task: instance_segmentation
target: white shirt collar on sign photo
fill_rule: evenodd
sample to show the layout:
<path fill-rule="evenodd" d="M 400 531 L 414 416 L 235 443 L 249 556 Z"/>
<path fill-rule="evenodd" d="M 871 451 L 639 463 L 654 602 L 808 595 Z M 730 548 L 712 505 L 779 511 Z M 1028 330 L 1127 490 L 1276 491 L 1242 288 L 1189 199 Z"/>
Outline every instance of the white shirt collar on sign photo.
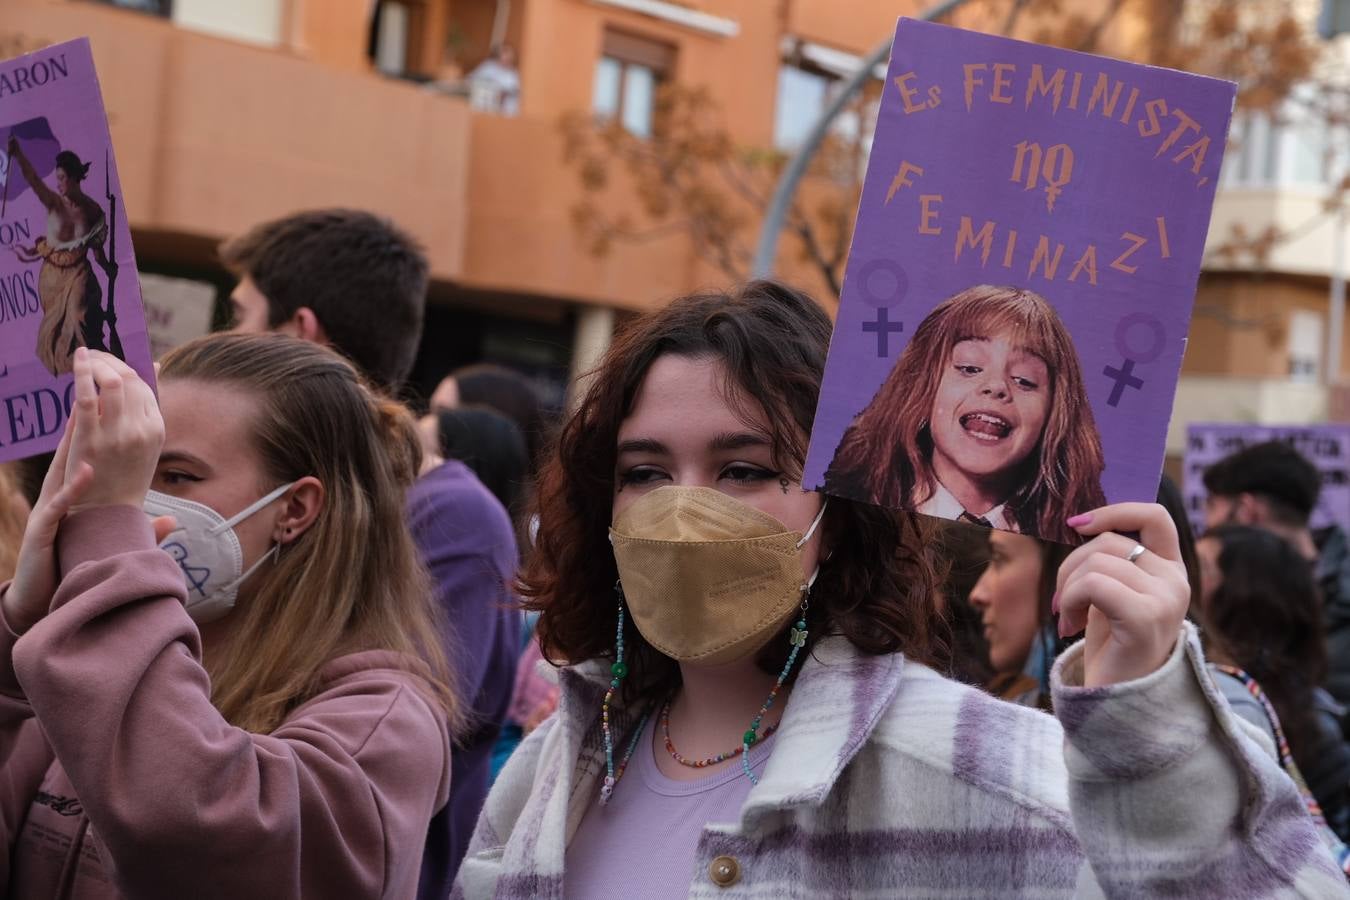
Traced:
<path fill-rule="evenodd" d="M 968 512 L 949 490 L 939 481 L 935 481 L 934 494 L 918 508 L 917 512 L 935 517 L 952 520 L 958 519 L 962 513 Z M 970 515 L 985 519 L 994 528 L 1016 532 L 1021 530 L 1005 514 L 1005 504 L 1000 504 L 981 514 L 970 513 Z"/>

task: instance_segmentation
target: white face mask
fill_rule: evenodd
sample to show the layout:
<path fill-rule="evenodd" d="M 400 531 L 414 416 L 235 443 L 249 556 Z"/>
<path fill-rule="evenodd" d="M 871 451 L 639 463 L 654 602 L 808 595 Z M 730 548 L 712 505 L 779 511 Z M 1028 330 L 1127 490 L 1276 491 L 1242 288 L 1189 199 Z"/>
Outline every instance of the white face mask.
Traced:
<path fill-rule="evenodd" d="M 244 572 L 242 548 L 234 527 L 276 500 L 296 483 L 281 485 L 228 520 L 206 505 L 154 491 L 148 491 L 143 504 L 144 511 L 151 516 L 174 516 L 178 527 L 159 545 L 180 564 L 186 580 L 186 611 L 195 622 L 203 624 L 220 619 L 234 608 L 239 586 L 262 565 L 277 556 L 280 544 L 275 545 Z"/>

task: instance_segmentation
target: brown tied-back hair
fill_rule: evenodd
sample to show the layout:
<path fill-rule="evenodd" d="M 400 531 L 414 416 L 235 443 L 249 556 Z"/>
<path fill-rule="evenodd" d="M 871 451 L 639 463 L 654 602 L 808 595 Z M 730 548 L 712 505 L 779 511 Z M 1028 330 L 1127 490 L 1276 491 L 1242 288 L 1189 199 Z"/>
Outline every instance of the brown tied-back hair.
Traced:
<path fill-rule="evenodd" d="M 253 576 L 253 596 L 233 612 L 230 638 L 222 651 L 207 658 L 214 704 L 233 725 L 261 734 L 274 730 L 291 711 L 318 692 L 321 667 L 340 655 L 367 650 L 390 650 L 402 654 L 408 667 L 426 682 L 428 699 L 441 708 L 453 733 L 462 725 L 461 704 L 453 688 L 428 579 L 404 518 L 404 497 L 419 471 L 422 449 L 407 409 L 370 389 L 350 363 L 325 347 L 280 335 L 211 335 L 181 346 L 163 357 L 159 377 L 163 383 L 191 380 L 219 385 L 257 398 L 258 414 L 250 430 L 266 476 L 257 493 L 312 475 L 324 485 L 324 503 L 313 524 Z"/>
<path fill-rule="evenodd" d="M 1044 361 L 1049 371 L 1050 389 L 1049 409 L 1040 440 L 1017 479 L 1020 485 L 1004 503 L 1009 515 L 1022 532 L 1062 543 L 1082 543 L 1082 538 L 1065 524 L 1065 518 L 1106 504 L 1100 480 L 1106 462 L 1073 341 L 1052 306 L 1038 294 L 1022 288 L 981 285 L 963 290 L 939 304 L 921 323 L 870 404 L 847 429 L 826 474 L 826 489 L 892 506 L 917 509 L 933 495 L 937 478 L 930 463 L 933 446 L 929 423 L 940 381 L 957 343 L 974 338 L 986 338 L 1003 331 Z"/>
<path fill-rule="evenodd" d="M 695 293 L 632 323 L 618 337 L 590 378 L 589 387 L 575 412 L 563 424 L 541 470 L 537 501 L 539 524 L 537 543 L 520 583 L 527 607 L 542 612 L 537 631 L 546 658 L 574 663 L 614 657 L 618 609 L 615 587 L 618 575 L 608 536 L 615 493 L 618 432 L 653 361 L 666 354 L 719 360 L 725 368 L 727 400 L 752 427 L 759 407 L 764 411 L 776 464 L 795 479 L 800 478 L 831 333 L 830 319 L 808 296 L 771 281 L 755 281 L 731 292 Z M 921 662 L 936 662 L 935 640 L 937 572 L 925 549 L 930 528 L 919 517 L 837 498 L 830 501 L 821 525 L 825 551 L 806 617 L 812 641 L 826 633 L 841 634 L 866 654 L 904 653 Z M 660 698 L 680 684 L 677 664 L 649 646 L 628 617 L 624 632 L 631 675 L 624 682 L 625 700 Z M 770 640 L 758 663 L 776 675 L 787 659 L 788 641 Z"/>

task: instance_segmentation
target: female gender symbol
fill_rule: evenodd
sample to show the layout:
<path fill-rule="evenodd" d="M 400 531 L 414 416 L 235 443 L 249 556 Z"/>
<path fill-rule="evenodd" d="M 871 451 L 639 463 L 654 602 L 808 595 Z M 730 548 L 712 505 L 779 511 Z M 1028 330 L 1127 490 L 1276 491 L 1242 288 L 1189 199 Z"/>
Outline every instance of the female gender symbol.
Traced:
<path fill-rule="evenodd" d="M 877 258 L 863 265 L 858 274 L 863 301 L 877 310 L 875 319 L 863 322 L 861 328 L 864 333 L 875 333 L 877 337 L 877 357 L 884 358 L 889 356 L 889 336 L 904 332 L 903 322 L 889 320 L 888 308 L 901 302 L 908 289 L 908 278 L 903 268 L 891 259 Z M 881 293 L 874 290 L 874 281 L 884 281 L 887 274 L 890 279 L 890 292 Z"/>
<path fill-rule="evenodd" d="M 1148 364 L 1158 359 L 1166 345 L 1166 329 L 1162 322 L 1151 313 L 1137 312 L 1121 317 L 1115 332 L 1115 346 L 1124 358 L 1122 364 L 1118 367 L 1107 365 L 1102 373 L 1115 381 L 1107 402 L 1110 407 L 1118 407 L 1126 388 L 1142 389 L 1145 381 L 1132 373 L 1136 364 Z M 1146 326 L 1152 333 L 1152 344 L 1145 350 L 1136 350 L 1130 343 L 1130 331 L 1136 325 Z"/>

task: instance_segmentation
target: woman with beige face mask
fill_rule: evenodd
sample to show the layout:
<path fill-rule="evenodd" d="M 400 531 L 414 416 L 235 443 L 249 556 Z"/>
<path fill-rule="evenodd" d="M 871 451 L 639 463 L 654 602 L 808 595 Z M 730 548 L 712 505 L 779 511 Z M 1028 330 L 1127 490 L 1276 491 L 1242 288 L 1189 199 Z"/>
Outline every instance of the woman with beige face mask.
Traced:
<path fill-rule="evenodd" d="M 926 519 L 803 491 L 800 478 L 831 330 L 828 316 L 807 297 L 769 281 L 734 291 L 686 297 L 634 323 L 617 338 L 543 466 L 538 492 L 539 538 L 523 579 L 546 658 L 561 661 L 559 711 L 525 739 L 493 787 L 456 884 L 454 897 L 577 898 L 934 896 L 1019 897 L 1227 894 L 1350 897 L 1278 764 L 1247 738 L 1200 671 L 1200 645 L 1183 620 L 1189 594 L 1171 519 L 1154 504 L 1124 504 L 1079 512 L 1067 524 L 1088 540 L 1059 567 L 1055 600 L 1065 631 L 1088 634 L 1057 663 L 1052 684 L 1059 721 L 944 678 L 933 601 L 938 588 Z"/>

